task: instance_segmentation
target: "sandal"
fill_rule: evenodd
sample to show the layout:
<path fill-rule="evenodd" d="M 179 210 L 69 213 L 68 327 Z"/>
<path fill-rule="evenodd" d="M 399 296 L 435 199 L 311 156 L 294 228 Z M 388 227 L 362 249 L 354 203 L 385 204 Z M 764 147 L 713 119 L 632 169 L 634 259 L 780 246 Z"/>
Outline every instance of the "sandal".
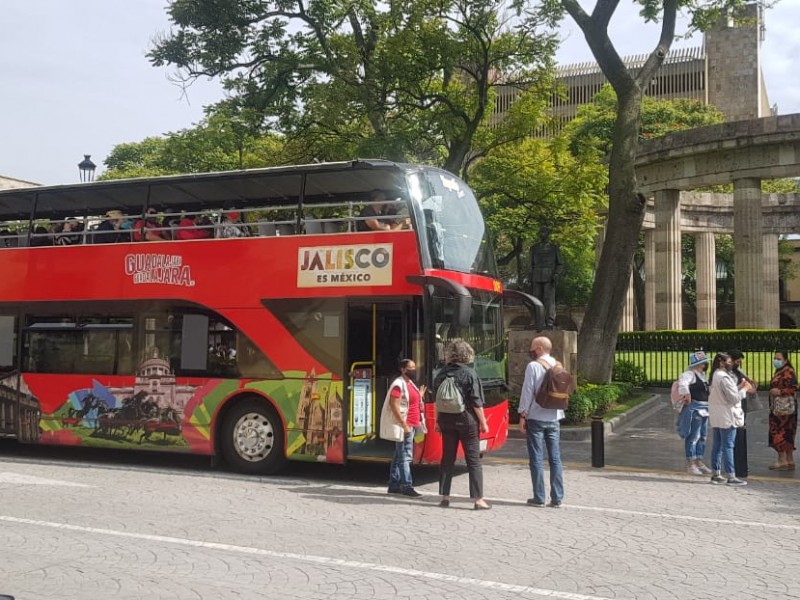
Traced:
<path fill-rule="evenodd" d="M 768 469 L 771 470 L 784 470 L 785 465 L 782 463 L 777 463 L 777 462 L 770 465 L 769 465 Z"/>

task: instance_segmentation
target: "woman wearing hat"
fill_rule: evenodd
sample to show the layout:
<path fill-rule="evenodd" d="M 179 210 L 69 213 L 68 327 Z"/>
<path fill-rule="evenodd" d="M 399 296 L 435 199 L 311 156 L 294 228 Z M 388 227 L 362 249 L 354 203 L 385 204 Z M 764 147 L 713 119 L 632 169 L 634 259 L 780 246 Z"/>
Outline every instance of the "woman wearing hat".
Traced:
<path fill-rule="evenodd" d="M 703 351 L 697 351 L 689 354 L 689 363 L 687 368 L 678 380 L 679 392 L 683 398 L 685 405 L 679 417 L 678 430 L 685 443 L 685 452 L 688 472 L 693 475 L 711 474 L 711 470 L 702 462 L 705 452 L 709 418 L 708 408 L 709 384 L 705 374 L 710 360 Z"/>

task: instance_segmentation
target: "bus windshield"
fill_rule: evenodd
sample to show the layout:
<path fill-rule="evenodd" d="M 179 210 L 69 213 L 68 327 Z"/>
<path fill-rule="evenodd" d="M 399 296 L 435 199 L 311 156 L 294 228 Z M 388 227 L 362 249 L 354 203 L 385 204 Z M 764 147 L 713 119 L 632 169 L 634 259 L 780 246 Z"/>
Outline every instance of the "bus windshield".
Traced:
<path fill-rule="evenodd" d="M 475 352 L 475 360 L 474 367 L 480 379 L 486 383 L 504 379 L 505 368 L 503 362 L 503 335 L 500 309 L 501 299 L 500 294 L 472 290 L 472 308 L 469 324 L 465 327 L 454 327 L 453 322 L 453 315 L 455 308 L 455 301 L 452 296 L 435 294 L 432 299 L 432 316 L 436 334 L 437 368 L 444 365 L 444 350 L 449 342 L 459 337 L 469 342 Z"/>
<path fill-rule="evenodd" d="M 496 277 L 497 271 L 487 230 L 478 203 L 469 187 L 450 173 L 436 169 L 428 168 L 409 174 L 408 181 L 410 196 L 417 209 L 421 246 L 429 268 L 450 270 L 465 273 L 479 274 Z"/>

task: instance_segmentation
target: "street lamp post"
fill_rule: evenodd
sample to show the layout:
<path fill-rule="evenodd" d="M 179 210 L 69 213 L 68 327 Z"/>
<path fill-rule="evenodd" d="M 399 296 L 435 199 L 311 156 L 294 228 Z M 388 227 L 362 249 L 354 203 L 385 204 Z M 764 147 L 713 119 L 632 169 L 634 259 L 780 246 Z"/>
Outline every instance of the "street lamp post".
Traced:
<path fill-rule="evenodd" d="M 88 155 L 84 155 L 84 160 L 79 163 L 78 166 L 80 177 L 80 182 L 90 182 L 94 180 L 94 177 L 96 166 L 90 159 L 90 155 L 86 154 Z"/>

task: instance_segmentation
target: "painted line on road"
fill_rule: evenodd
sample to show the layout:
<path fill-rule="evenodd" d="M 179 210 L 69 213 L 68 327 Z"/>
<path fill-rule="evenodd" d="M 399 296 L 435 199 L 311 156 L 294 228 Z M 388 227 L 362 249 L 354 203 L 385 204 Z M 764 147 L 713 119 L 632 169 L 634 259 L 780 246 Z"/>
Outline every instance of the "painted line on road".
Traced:
<path fill-rule="evenodd" d="M 794 531 L 800 531 L 800 525 L 777 524 L 753 521 L 699 517 L 692 515 L 664 513 L 607 507 L 565 504 L 563 509 L 578 510 L 653 518 L 727 525 L 732 525 Z M 379 488 L 364 486 L 353 486 L 334 484 L 328 488 L 361 493 L 385 493 L 385 488 Z M 511 499 L 492 496 L 486 496 L 487 500 L 504 504 L 522 506 L 528 508 L 527 502 L 515 498 Z M 468 500 L 468 496 L 455 494 L 451 494 L 451 498 L 458 498 Z M 397 500 L 403 500 L 403 496 L 393 496 Z M 431 497 L 439 498 L 431 493 Z M 417 491 L 423 491 L 419 487 Z"/>
<path fill-rule="evenodd" d="M 274 551 L 260 548 L 234 545 L 183 538 L 83 526 L 0 515 L 0 522 L 28 525 L 68 531 L 140 540 L 266 557 L 293 560 L 335 567 L 365 570 L 454 583 L 507 592 L 512 592 L 565 600 L 612 600 L 605 597 L 553 590 L 480 579 L 455 576 L 447 574 L 366 562 L 341 559 L 316 555 Z"/>
<path fill-rule="evenodd" d="M 606 465 L 599 469 L 594 468 L 588 463 L 576 463 L 564 462 L 563 465 L 568 468 L 585 470 L 600 473 L 604 470 L 625 473 L 638 474 L 647 473 L 676 476 L 682 479 L 697 481 L 697 476 L 687 475 L 684 470 L 676 470 L 662 469 L 647 467 L 634 467 L 614 465 Z M 792 478 L 776 476 L 750 475 L 746 480 L 775 483 L 800 484 L 800 478 Z M 526 458 L 514 458 L 484 457 L 482 462 L 494 464 L 500 464 L 529 465 L 529 460 Z"/>

